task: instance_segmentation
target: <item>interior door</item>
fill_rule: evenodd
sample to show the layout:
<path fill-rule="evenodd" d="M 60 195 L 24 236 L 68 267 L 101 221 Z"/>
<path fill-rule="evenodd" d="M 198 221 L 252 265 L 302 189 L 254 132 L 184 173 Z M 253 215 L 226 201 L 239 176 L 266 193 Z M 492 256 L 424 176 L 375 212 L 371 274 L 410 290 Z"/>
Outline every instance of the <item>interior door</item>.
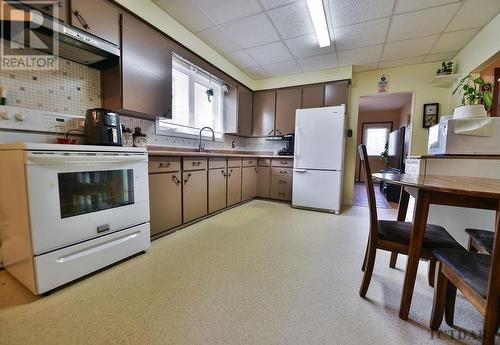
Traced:
<path fill-rule="evenodd" d="M 298 110 L 296 117 L 295 140 L 295 167 L 303 169 L 341 170 L 343 164 L 344 142 L 344 131 L 345 111 L 343 106 L 332 107 L 305 109 Z"/>
<path fill-rule="evenodd" d="M 385 168 L 385 162 L 379 158 L 384 149 L 385 145 L 388 141 L 389 134 L 392 130 L 393 124 L 392 122 L 379 122 L 377 123 L 363 123 L 362 125 L 361 142 L 367 147 L 368 155 L 368 160 L 372 172 L 378 172 Z M 357 153 L 357 162 L 358 170 L 357 175 L 359 181 L 365 181 L 366 178 L 364 170 L 361 166 L 358 151 Z"/>
<path fill-rule="evenodd" d="M 298 169 L 294 169 L 293 182 L 292 205 L 299 207 L 304 207 L 321 209 L 333 211 L 339 211 L 341 203 L 342 179 L 342 174 L 338 171 L 329 171 Z"/>

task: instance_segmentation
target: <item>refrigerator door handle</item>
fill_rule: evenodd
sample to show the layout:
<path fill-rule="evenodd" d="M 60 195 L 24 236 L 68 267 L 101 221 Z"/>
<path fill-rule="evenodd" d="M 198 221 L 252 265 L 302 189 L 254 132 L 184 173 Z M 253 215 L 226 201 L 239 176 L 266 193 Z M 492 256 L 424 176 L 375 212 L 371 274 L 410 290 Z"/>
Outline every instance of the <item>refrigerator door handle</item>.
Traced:
<path fill-rule="evenodd" d="M 304 173 L 308 170 L 304 169 L 293 169 L 294 172 L 303 173 Z"/>

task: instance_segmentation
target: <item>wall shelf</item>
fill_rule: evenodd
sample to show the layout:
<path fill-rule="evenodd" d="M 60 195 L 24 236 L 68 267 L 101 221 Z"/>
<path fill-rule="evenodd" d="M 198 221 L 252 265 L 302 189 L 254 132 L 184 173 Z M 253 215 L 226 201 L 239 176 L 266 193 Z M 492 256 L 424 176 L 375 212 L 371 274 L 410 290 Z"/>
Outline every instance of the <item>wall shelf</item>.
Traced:
<path fill-rule="evenodd" d="M 443 87 L 448 87 L 453 86 L 455 82 L 459 80 L 462 76 L 459 74 L 452 74 L 448 75 L 437 75 L 431 80 L 431 84 L 434 86 Z"/>

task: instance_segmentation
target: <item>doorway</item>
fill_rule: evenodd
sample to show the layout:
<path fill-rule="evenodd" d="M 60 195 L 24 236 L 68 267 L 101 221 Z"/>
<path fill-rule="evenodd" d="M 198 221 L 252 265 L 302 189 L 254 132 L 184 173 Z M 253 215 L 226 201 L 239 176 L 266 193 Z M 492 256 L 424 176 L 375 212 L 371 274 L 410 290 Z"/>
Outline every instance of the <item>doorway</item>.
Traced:
<path fill-rule="evenodd" d="M 411 120 L 413 93 L 409 92 L 402 93 L 392 93 L 362 96 L 359 101 L 357 136 L 357 145 L 363 144 L 367 146 L 368 159 L 372 172 L 388 171 L 393 172 L 404 172 L 404 160 L 408 152 L 411 134 Z M 377 208 L 397 208 L 399 200 L 399 189 L 395 186 L 377 184 L 374 185 Z M 365 174 L 361 164 L 359 154 L 356 149 L 355 178 L 353 204 L 360 206 L 368 206 L 368 200 L 365 187 Z M 387 152 L 387 159 L 382 158 L 382 152 Z"/>

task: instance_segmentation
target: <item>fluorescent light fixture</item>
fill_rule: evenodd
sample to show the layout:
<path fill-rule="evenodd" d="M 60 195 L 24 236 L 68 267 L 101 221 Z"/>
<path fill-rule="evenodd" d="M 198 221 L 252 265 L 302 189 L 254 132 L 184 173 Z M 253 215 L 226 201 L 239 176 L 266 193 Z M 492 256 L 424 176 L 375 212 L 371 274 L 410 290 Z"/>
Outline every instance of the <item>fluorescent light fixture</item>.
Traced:
<path fill-rule="evenodd" d="M 308 8 L 313 24 L 320 48 L 329 46 L 331 44 L 327 25 L 325 13 L 322 0 L 307 0 L 307 4 Z"/>

